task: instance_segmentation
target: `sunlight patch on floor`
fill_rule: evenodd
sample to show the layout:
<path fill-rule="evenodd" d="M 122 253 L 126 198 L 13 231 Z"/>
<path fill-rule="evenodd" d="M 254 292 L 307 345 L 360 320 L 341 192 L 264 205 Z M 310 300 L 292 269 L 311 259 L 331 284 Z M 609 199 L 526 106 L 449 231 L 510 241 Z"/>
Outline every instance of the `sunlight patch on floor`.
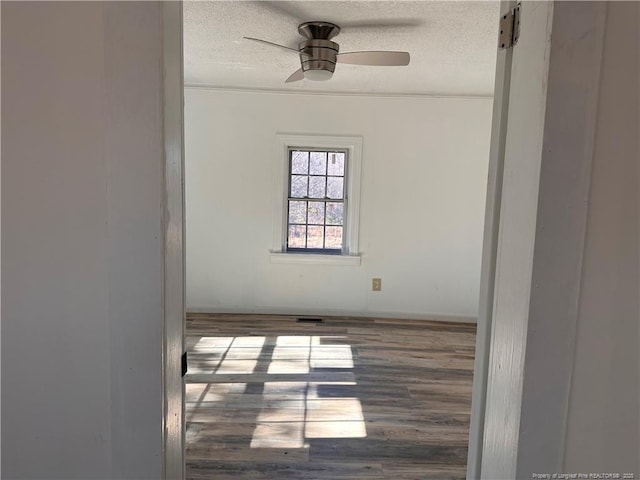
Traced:
<path fill-rule="evenodd" d="M 256 366 L 266 340 L 265 336 L 252 336 L 248 337 L 237 337 L 233 340 L 216 372 L 220 374 L 249 374 L 254 372 Z"/>
<path fill-rule="evenodd" d="M 304 438 L 303 434 L 304 422 L 264 422 L 258 424 L 255 429 L 250 446 L 252 448 L 302 448 L 304 445 Z"/>
<path fill-rule="evenodd" d="M 366 428 L 364 422 L 365 421 L 327 421 L 325 422 L 306 422 L 305 427 L 305 438 L 363 438 L 367 436 Z"/>
<path fill-rule="evenodd" d="M 263 388 L 263 404 L 251 442 L 251 448 L 305 448 L 307 439 L 324 438 L 363 438 L 367 435 L 364 417 L 360 400 L 356 397 L 339 395 L 353 390 L 356 382 L 280 382 L 265 382 Z M 330 343 L 344 337 L 300 336 L 278 336 L 267 369 L 267 374 L 309 374 L 318 369 L 329 370 L 341 371 L 354 369 L 354 364 L 351 346 L 347 344 Z"/>

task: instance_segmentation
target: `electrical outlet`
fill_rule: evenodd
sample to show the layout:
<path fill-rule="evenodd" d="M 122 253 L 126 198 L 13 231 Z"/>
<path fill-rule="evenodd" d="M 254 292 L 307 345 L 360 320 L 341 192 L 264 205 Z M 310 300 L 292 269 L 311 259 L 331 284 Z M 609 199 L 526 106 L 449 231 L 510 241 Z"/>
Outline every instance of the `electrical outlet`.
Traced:
<path fill-rule="evenodd" d="M 372 281 L 372 291 L 381 291 L 382 285 L 382 279 L 380 278 L 373 278 Z"/>

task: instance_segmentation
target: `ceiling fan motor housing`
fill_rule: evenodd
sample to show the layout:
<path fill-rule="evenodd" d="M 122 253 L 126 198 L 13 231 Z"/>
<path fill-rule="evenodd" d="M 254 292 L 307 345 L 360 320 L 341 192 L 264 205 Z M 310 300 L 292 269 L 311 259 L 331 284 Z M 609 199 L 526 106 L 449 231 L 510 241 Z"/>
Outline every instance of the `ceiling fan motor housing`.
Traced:
<path fill-rule="evenodd" d="M 309 71 L 322 70 L 328 71 L 332 73 L 335 71 L 335 67 L 340 46 L 336 43 L 328 40 L 308 40 L 299 43 L 300 58 L 303 71 L 305 72 Z"/>
<path fill-rule="evenodd" d="M 334 71 L 339 51 L 339 45 L 329 39 L 337 36 L 341 29 L 336 25 L 328 22 L 307 22 L 300 25 L 298 28 L 299 33 L 307 39 L 298 44 L 302 69 L 305 74 L 305 78 L 321 80 L 330 78 Z"/>

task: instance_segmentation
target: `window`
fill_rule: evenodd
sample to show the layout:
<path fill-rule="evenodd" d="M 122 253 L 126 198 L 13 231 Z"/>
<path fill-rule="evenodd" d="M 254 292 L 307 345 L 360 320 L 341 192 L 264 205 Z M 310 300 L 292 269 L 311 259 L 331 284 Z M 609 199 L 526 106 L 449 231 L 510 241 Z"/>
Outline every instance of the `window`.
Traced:
<path fill-rule="evenodd" d="M 358 137 L 338 137 L 299 135 L 278 135 L 276 154 L 276 208 L 274 232 L 274 247 L 270 255 L 273 262 L 319 263 L 359 265 L 358 246 L 358 231 L 359 199 L 362 140 Z"/>
<path fill-rule="evenodd" d="M 342 254 L 344 242 L 345 177 L 347 151 L 336 151 L 289 148 L 288 208 L 286 252 L 296 252 Z"/>

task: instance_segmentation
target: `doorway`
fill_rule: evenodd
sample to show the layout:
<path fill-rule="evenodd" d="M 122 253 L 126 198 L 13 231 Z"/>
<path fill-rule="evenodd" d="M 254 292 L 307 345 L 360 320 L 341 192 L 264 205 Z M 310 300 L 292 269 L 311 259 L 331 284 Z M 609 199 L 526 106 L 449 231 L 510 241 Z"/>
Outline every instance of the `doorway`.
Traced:
<path fill-rule="evenodd" d="M 235 89 L 217 89 L 220 90 L 228 90 L 225 92 L 217 92 L 219 93 L 223 93 L 231 95 L 236 93 L 235 91 L 231 91 Z M 402 312 L 398 310 L 394 311 L 388 312 L 384 312 L 388 314 L 391 313 L 392 317 L 393 315 L 399 312 L 402 316 L 402 314 L 407 315 L 407 312 Z M 414 101 L 416 96 L 407 96 L 408 98 L 404 100 L 408 100 L 410 99 Z M 253 119 L 249 116 L 248 116 L 244 119 L 250 122 Z M 252 94 L 262 93 L 264 92 L 251 91 Z M 296 311 L 300 311 L 299 307 L 295 306 L 294 308 Z M 432 316 L 434 315 L 430 314 L 425 315 L 423 312 L 422 316 Z M 278 94 L 285 95 L 284 92 L 278 92 Z M 242 208 L 243 206 L 246 207 L 246 205 L 244 205 L 240 204 L 239 207 Z M 344 100 L 348 101 L 347 102 L 352 100 L 348 98 Z M 188 186 L 187 188 L 187 196 L 189 195 Z M 394 97 L 394 95 L 389 95 L 386 97 Z M 200 90 L 204 90 L 206 89 L 200 88 L 197 89 Z M 352 96 L 356 97 L 359 95 L 355 94 Z M 311 310 L 311 312 L 316 311 L 317 313 L 317 309 L 315 310 Z M 344 95 L 344 97 L 349 97 L 349 95 Z M 281 312 L 283 307 L 279 307 Z M 446 317 L 446 315 L 441 315 L 441 317 Z M 187 137 L 189 136 L 189 132 L 187 132 Z M 481 213 L 480 218 L 483 217 Z M 264 311 L 264 304 L 262 308 Z M 302 312 L 305 313 L 311 313 L 309 312 Z M 276 5 L 272 5 L 276 7 L 278 6 Z M 482 223 L 481 219 L 479 223 Z M 482 230 L 481 226 L 479 230 Z M 248 89 L 249 91 L 252 89 Z M 387 103 L 391 103 L 390 101 Z M 187 109 L 189 108 L 187 105 Z M 482 209 L 483 208 L 479 209 L 482 210 Z M 263 2 L 266 3 L 268 2 Z M 488 133 L 487 136 L 488 138 Z"/>
<path fill-rule="evenodd" d="M 411 320 L 472 321 L 477 309 L 486 176 L 488 160 L 495 53 L 493 30 L 479 25 L 496 21 L 498 4 L 411 4 L 415 18 L 407 18 L 406 11 L 383 3 L 367 14 L 354 2 L 329 10 L 329 4 L 219 2 L 185 5 L 185 125 L 187 242 L 186 246 L 187 310 L 193 313 L 343 316 L 353 315 Z M 287 162 L 273 150 L 278 134 L 305 134 L 320 136 L 360 136 L 363 146 L 359 219 L 359 246 L 349 257 L 359 257 L 359 265 L 327 265 L 322 258 L 306 256 L 302 265 L 293 255 L 283 255 L 273 238 L 283 217 L 274 206 L 283 197 L 274 178 L 278 162 Z M 256 39 L 272 31 L 283 32 L 282 24 L 293 24 L 292 34 L 265 39 L 294 46 L 298 22 L 328 16 L 343 28 L 335 39 L 346 50 L 363 50 L 370 41 L 380 50 L 412 50 L 412 62 L 406 69 L 344 66 L 328 81 L 287 85 L 274 74 L 299 61 L 295 53 L 247 41 L 239 33 Z M 437 54 L 413 42 L 437 43 L 452 18 L 469 23 L 468 34 L 479 40 L 457 39 L 473 45 L 452 62 L 455 43 Z M 199 19 L 227 17 L 229 32 L 217 31 L 216 55 L 206 57 L 204 45 L 213 34 Z M 187 459 L 190 441 L 203 440 L 205 427 L 192 422 L 195 430 L 187 430 Z M 200 358 L 210 375 L 230 362 Z M 470 58 L 476 59 L 472 74 L 465 75 L 460 71 Z M 216 410 L 209 394 L 203 391 L 201 402 Z M 373 278 L 381 280 L 381 292 L 369 289 Z M 418 79 L 426 77 L 430 71 L 430 85 L 420 87 Z M 190 43 L 200 48 L 189 54 Z M 190 370 L 186 381 L 199 374 Z M 289 145 L 303 151 L 308 145 Z"/>

